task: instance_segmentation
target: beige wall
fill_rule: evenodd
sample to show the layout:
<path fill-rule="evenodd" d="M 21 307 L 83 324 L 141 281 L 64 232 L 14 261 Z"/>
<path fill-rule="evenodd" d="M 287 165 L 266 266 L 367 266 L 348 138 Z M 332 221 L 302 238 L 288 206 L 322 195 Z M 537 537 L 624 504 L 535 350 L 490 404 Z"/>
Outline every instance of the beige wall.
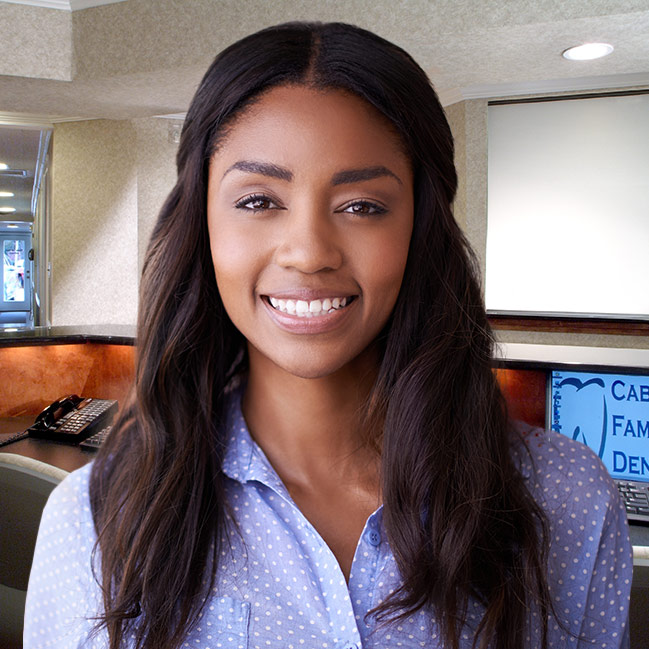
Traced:
<path fill-rule="evenodd" d="M 166 120 L 147 118 L 121 121 L 100 120 L 64 123 L 55 126 L 53 141 L 52 249 L 53 307 L 52 321 L 54 325 L 87 324 L 134 324 L 136 320 L 138 282 L 143 254 L 158 211 L 175 180 L 175 145 L 168 142 Z"/>
<path fill-rule="evenodd" d="M 458 176 L 458 188 L 453 207 L 455 218 L 464 230 L 466 227 L 466 187 L 465 182 L 467 177 L 466 166 L 466 102 L 459 102 L 445 107 L 445 112 L 454 137 L 455 151 L 455 164 Z"/>
<path fill-rule="evenodd" d="M 169 141 L 169 119 L 141 118 L 132 121 L 136 131 L 137 145 L 137 223 L 138 245 L 138 278 L 140 273 L 144 257 L 151 233 L 162 205 L 176 182 L 176 169 L 175 160 L 178 145 Z"/>

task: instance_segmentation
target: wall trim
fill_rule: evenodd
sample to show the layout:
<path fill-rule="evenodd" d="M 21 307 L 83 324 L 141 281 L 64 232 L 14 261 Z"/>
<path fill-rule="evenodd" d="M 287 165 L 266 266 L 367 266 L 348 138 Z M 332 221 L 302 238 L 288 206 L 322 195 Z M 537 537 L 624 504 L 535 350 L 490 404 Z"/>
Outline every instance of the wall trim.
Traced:
<path fill-rule="evenodd" d="M 592 90 L 608 90 L 622 88 L 640 87 L 649 85 L 649 72 L 635 73 L 597 76 L 593 77 L 581 77 L 513 83 L 471 85 L 459 89 L 464 100 L 483 98 L 492 99 L 496 98 L 523 95 L 532 95 L 569 92 L 573 93 Z"/>
<path fill-rule="evenodd" d="M 53 123 L 51 118 L 44 116 L 23 114 L 5 113 L 0 112 L 0 126 L 22 126 L 38 128 L 45 127 L 51 127 Z"/>
<path fill-rule="evenodd" d="M 7 3 L 16 4 L 67 11 L 75 11 L 115 3 L 123 2 L 126 0 L 3 0 Z"/>

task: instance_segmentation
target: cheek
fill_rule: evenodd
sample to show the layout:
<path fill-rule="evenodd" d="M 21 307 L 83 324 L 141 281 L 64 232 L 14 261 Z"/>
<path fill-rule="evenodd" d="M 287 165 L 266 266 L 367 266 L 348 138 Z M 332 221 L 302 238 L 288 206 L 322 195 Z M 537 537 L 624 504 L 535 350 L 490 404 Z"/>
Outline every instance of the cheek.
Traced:
<path fill-rule="evenodd" d="M 368 279 L 379 291 L 378 298 L 386 300 L 389 296 L 392 306 L 396 300 L 402 281 L 409 251 L 410 237 L 410 228 L 403 228 L 396 231 L 392 231 L 384 236 L 366 251 L 367 256 L 364 261 L 364 267 L 370 271 Z"/>
<path fill-rule="evenodd" d="M 224 296 L 235 290 L 240 293 L 244 286 L 251 283 L 256 267 L 256 261 L 260 254 L 251 239 L 235 229 L 231 229 L 220 227 L 218 231 L 214 228 L 210 228 L 210 243 L 212 259 L 217 283 L 220 293 Z"/>
<path fill-rule="evenodd" d="M 249 293 L 249 282 L 250 263 L 244 259 L 241 247 L 215 243 L 212 238 L 211 250 L 217 288 L 226 312 L 234 326 L 245 335 L 245 324 L 249 318 L 250 309 L 249 302 L 246 297 Z"/>

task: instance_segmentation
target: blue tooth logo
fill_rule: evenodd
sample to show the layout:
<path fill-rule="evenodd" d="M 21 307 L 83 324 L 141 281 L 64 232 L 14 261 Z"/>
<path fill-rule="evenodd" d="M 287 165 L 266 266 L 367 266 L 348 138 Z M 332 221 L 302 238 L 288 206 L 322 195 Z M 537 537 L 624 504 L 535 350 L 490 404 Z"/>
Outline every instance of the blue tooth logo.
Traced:
<path fill-rule="evenodd" d="M 577 392 L 591 385 L 597 385 L 605 389 L 605 385 L 604 380 L 598 377 L 583 381 L 575 377 L 569 377 L 561 381 L 557 387 L 562 387 L 565 385 L 570 385 L 575 387 Z M 602 426 L 598 454 L 599 458 L 602 459 L 604 454 L 607 438 L 607 407 L 606 396 L 603 394 L 603 411 Z M 594 449 L 594 445 L 589 445 L 584 434 L 578 424 L 573 431 L 572 439 L 582 442 Z"/>
<path fill-rule="evenodd" d="M 588 380 L 584 382 L 577 378 L 571 377 L 563 380 L 559 383 L 559 387 L 563 387 L 565 385 L 571 385 L 575 386 L 578 391 L 593 384 L 598 385 L 603 388 L 605 387 L 604 381 L 600 378 L 593 378 Z"/>
<path fill-rule="evenodd" d="M 601 460 L 603 457 L 606 444 L 607 436 L 607 407 L 606 398 L 607 397 L 603 396 L 603 420 L 602 431 L 600 441 L 600 446 L 598 455 Z"/>
<path fill-rule="evenodd" d="M 575 427 L 572 438 L 573 440 L 583 442 L 581 443 L 587 444 L 586 439 L 584 435 L 581 431 L 579 425 Z"/>

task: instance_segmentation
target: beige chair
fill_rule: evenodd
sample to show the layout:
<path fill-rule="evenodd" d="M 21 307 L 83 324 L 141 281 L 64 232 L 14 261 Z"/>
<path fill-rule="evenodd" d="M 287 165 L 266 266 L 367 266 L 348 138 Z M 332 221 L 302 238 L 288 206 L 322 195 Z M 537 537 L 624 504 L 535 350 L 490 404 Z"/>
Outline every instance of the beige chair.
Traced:
<path fill-rule="evenodd" d="M 0 453 L 0 649 L 22 649 L 22 637 L 25 599 L 36 539 L 43 508 L 51 491 L 68 473 L 63 470 L 33 459 L 10 453 Z"/>
<path fill-rule="evenodd" d="M 649 609 L 649 560 L 647 556 L 649 548 L 645 545 L 634 549 L 634 554 L 645 555 L 641 557 L 634 557 L 633 581 L 631 594 L 630 615 L 630 649 L 649 649 L 649 625 L 648 621 Z"/>
<path fill-rule="evenodd" d="M 630 526 L 630 536 L 633 547 L 634 562 L 629 624 L 630 628 L 630 649 L 649 649 L 649 626 L 647 619 L 649 612 L 649 527 L 633 522 Z"/>
<path fill-rule="evenodd" d="M 649 611 L 649 567 L 645 566 L 634 566 L 634 572 L 630 611 L 630 649 L 647 649 L 649 646 L 649 624 L 647 619 Z"/>

